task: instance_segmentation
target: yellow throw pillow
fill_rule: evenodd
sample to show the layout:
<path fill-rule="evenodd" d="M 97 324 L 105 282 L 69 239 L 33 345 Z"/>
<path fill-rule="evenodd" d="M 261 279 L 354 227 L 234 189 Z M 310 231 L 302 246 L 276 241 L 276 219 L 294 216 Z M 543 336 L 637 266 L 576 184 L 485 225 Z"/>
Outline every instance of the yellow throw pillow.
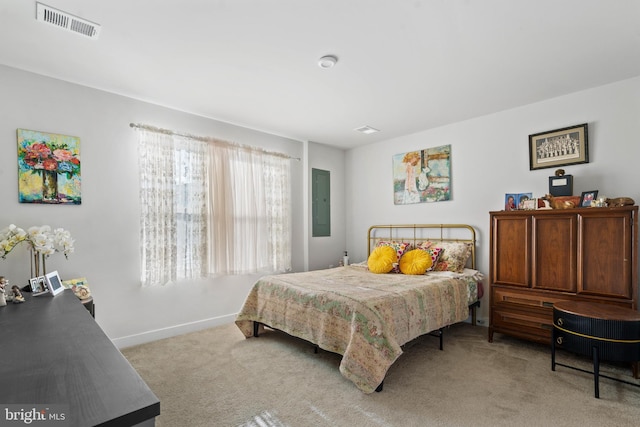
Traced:
<path fill-rule="evenodd" d="M 393 268 L 393 264 L 397 261 L 396 252 L 392 247 L 388 246 L 379 246 L 373 250 L 368 259 L 367 264 L 370 271 L 374 273 L 379 274 L 389 273 Z"/>
<path fill-rule="evenodd" d="M 379 241 L 375 247 L 384 246 L 389 246 L 393 248 L 396 252 L 396 259 L 394 262 L 395 264 L 393 268 L 393 273 L 401 273 L 399 269 L 399 261 L 405 252 L 410 249 L 410 244 L 406 242 L 386 241 Z"/>
<path fill-rule="evenodd" d="M 426 251 L 419 249 L 414 249 L 405 253 L 400 260 L 400 270 L 403 274 L 410 275 L 420 275 L 425 274 L 427 270 L 432 266 L 433 262 L 431 256 Z"/>

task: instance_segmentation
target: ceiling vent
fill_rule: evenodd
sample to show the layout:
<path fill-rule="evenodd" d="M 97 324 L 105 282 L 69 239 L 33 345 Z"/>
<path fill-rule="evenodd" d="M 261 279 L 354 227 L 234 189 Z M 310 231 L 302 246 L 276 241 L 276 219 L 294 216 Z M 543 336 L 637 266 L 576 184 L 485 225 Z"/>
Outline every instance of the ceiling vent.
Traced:
<path fill-rule="evenodd" d="M 380 131 L 370 126 L 363 126 L 353 130 L 360 132 L 364 134 L 372 134 Z"/>
<path fill-rule="evenodd" d="M 60 28 L 86 36 L 93 39 L 97 39 L 100 31 L 100 25 L 56 9 L 38 2 L 36 4 L 37 18 L 36 16 L 37 21 L 45 22 Z"/>

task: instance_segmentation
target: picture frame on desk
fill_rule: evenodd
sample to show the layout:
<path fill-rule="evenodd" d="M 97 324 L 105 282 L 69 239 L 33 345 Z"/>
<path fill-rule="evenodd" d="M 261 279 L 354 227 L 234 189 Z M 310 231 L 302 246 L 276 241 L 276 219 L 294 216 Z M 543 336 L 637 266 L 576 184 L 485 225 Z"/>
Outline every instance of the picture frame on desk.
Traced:
<path fill-rule="evenodd" d="M 45 275 L 46 282 L 50 293 L 54 296 L 58 295 L 60 293 L 65 289 L 60 279 L 59 275 L 57 271 L 53 271 Z"/>
<path fill-rule="evenodd" d="M 39 276 L 30 279 L 29 282 L 31 287 L 32 295 L 35 296 L 39 296 L 44 294 L 48 294 L 49 292 L 46 282 L 45 276 Z"/>

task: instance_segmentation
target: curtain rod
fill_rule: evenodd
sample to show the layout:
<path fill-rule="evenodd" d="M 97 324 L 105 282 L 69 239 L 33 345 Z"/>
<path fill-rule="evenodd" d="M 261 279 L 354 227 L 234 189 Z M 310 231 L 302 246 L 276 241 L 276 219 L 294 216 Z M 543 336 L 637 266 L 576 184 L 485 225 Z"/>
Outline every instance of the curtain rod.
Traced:
<path fill-rule="evenodd" d="M 300 161 L 301 159 L 296 157 L 290 156 L 284 153 L 277 152 L 266 150 L 262 148 L 221 140 L 211 137 L 199 136 L 167 129 L 160 128 L 149 125 L 134 123 L 130 123 L 130 127 L 136 129 L 143 129 L 152 132 L 185 137 L 191 139 L 215 144 L 219 144 L 236 147 L 257 151 L 267 154 L 286 158 Z"/>

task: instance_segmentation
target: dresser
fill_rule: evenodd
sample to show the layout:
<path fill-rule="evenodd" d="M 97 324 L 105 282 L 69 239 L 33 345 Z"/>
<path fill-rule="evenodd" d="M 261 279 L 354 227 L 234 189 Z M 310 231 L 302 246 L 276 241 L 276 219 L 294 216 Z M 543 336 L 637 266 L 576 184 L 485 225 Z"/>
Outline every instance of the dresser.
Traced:
<path fill-rule="evenodd" d="M 581 301 L 601 303 L 637 310 L 638 286 L 638 259 L 637 244 L 638 206 L 626 206 L 614 208 L 580 208 L 561 210 L 501 211 L 490 212 L 490 320 L 488 338 L 491 343 L 496 332 L 550 345 L 553 328 L 553 305 L 561 301 Z"/>

